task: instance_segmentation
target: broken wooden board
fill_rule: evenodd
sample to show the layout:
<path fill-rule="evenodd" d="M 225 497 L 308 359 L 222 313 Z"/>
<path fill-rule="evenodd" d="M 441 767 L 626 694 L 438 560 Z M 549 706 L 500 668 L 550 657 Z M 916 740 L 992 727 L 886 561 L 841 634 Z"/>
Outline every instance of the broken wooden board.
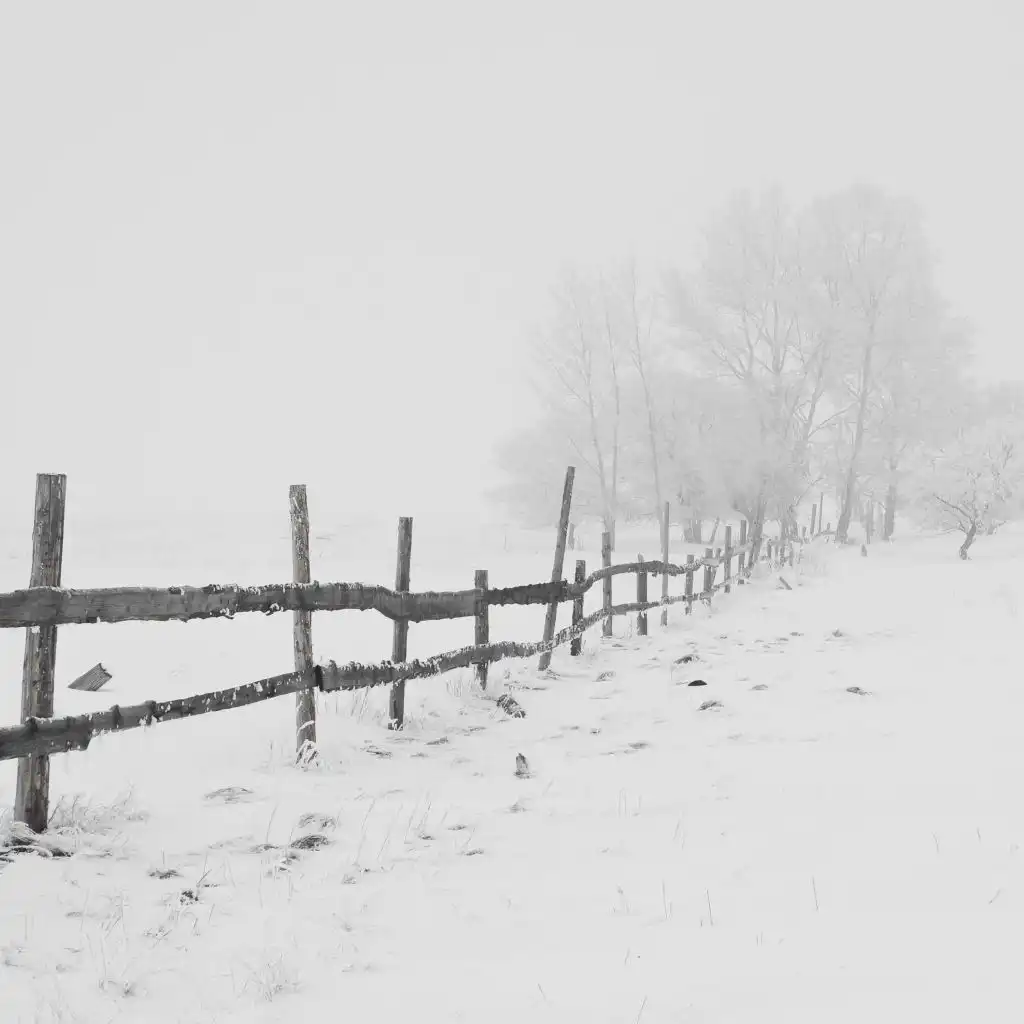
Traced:
<path fill-rule="evenodd" d="M 99 690 L 113 677 L 101 664 L 96 664 L 92 668 L 69 684 L 69 688 L 82 691 L 94 692 Z"/>

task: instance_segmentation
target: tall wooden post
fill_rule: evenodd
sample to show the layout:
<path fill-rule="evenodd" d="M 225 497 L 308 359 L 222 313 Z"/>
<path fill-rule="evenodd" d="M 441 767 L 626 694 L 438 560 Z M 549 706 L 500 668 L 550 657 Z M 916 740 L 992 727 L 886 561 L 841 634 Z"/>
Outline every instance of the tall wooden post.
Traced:
<path fill-rule="evenodd" d="M 62 474 L 39 474 L 36 479 L 30 587 L 61 587 L 61 580 L 66 496 L 66 476 Z M 53 625 L 26 628 L 22 692 L 22 720 L 53 717 L 54 708 L 54 683 L 57 631 Z M 45 830 L 49 816 L 49 756 L 33 755 L 19 760 L 17 774 L 14 817 L 37 833 Z"/>
<path fill-rule="evenodd" d="M 637 556 L 639 568 L 637 573 L 636 588 L 636 599 L 638 604 L 646 604 L 648 595 L 647 590 L 647 574 L 643 567 L 644 560 L 642 555 Z M 647 636 L 647 610 L 640 609 L 637 615 L 637 631 L 639 636 Z"/>
<path fill-rule="evenodd" d="M 818 508 L 818 504 L 812 504 L 812 507 L 810 523 L 810 535 L 812 539 L 815 534 L 815 530 Z"/>
<path fill-rule="evenodd" d="M 665 502 L 663 507 L 661 529 L 662 562 L 668 567 L 670 556 L 670 502 Z M 667 572 L 663 572 L 661 582 L 661 597 L 663 602 L 667 602 L 669 595 L 669 576 Z M 668 626 L 668 605 L 664 604 L 661 611 L 660 620 L 662 626 Z"/>
<path fill-rule="evenodd" d="M 724 564 L 724 590 L 727 594 L 731 592 L 731 584 L 732 536 L 732 529 L 731 525 L 727 525 L 725 529 Z"/>
<path fill-rule="evenodd" d="M 309 535 L 310 531 L 306 485 L 292 485 L 289 489 L 293 577 L 295 583 L 307 583 L 311 582 Z M 315 690 L 305 689 L 296 693 L 296 743 L 297 757 L 300 763 L 309 763 L 315 758 L 317 739 Z M 312 672 L 314 666 L 310 611 L 293 611 L 293 646 L 295 671 L 302 673 Z"/>
<path fill-rule="evenodd" d="M 551 579 L 552 583 L 559 583 L 563 577 L 564 561 L 571 504 L 575 467 L 569 466 L 566 470 Z M 559 602 L 556 597 L 547 607 L 544 626 L 543 641 L 550 642 L 554 636 Z M 550 666 L 553 651 L 547 650 L 541 653 L 538 666 L 539 670 L 544 671 Z"/>
<path fill-rule="evenodd" d="M 704 576 L 703 591 L 705 596 L 708 601 L 711 599 L 715 569 L 713 565 L 705 564 L 704 569 Z M 704 555 L 706 561 L 714 558 L 714 551 L 712 547 L 706 547 Z"/>
<path fill-rule="evenodd" d="M 572 613 L 572 628 L 577 628 L 584 618 L 584 596 L 582 593 L 574 597 Z M 585 560 L 576 560 L 574 581 L 579 587 L 586 582 L 586 565 Z M 570 656 L 579 656 L 582 652 L 582 634 L 572 636 L 570 643 Z"/>
<path fill-rule="evenodd" d="M 603 637 L 613 637 L 613 623 L 611 609 L 613 605 L 612 596 L 612 578 L 609 574 L 603 578 L 603 607 L 606 613 L 603 623 L 602 633 Z M 605 530 L 602 534 L 602 567 L 608 569 L 611 565 L 611 533 Z"/>
<path fill-rule="evenodd" d="M 410 586 L 411 566 L 412 532 L 413 522 L 411 517 L 401 517 L 398 523 L 397 555 L 395 585 L 396 592 L 408 592 Z M 393 730 L 401 730 L 404 724 L 405 692 L 405 680 L 393 684 L 390 696 L 388 729 Z M 409 624 L 407 619 L 395 619 L 393 626 L 392 662 L 396 664 L 406 661 L 407 657 L 408 635 Z"/>
<path fill-rule="evenodd" d="M 475 570 L 474 587 L 478 592 L 475 622 L 475 634 L 474 641 L 476 645 L 485 645 L 489 643 L 489 606 L 487 602 L 488 578 L 488 570 Z M 487 689 L 488 664 L 485 660 L 476 664 L 476 675 L 477 681 L 482 689 Z"/>
<path fill-rule="evenodd" d="M 818 522 L 818 533 L 822 534 L 822 524 L 824 517 L 824 492 L 820 493 L 818 509 L 819 509 Z"/>
<path fill-rule="evenodd" d="M 694 578 L 695 568 L 690 568 L 685 577 L 685 587 L 684 592 L 686 599 L 686 610 L 685 614 L 690 615 L 692 611 L 693 596 L 694 588 Z M 688 567 L 692 567 L 695 560 L 693 554 L 687 554 L 686 559 L 686 563 Z"/>

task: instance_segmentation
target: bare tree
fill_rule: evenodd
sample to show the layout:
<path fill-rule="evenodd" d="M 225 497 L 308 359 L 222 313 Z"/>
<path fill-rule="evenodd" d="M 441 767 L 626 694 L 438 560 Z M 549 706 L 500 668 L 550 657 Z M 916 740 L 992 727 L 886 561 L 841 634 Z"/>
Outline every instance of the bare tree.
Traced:
<path fill-rule="evenodd" d="M 662 514 L 663 500 L 659 458 L 658 416 L 650 376 L 656 358 L 652 337 L 656 311 L 654 299 L 641 297 L 635 264 L 630 263 L 619 276 L 618 288 L 622 312 L 626 321 L 624 325 L 625 347 L 639 382 L 642 402 L 653 487 L 654 507 L 658 516 Z"/>
<path fill-rule="evenodd" d="M 931 496 L 940 523 L 958 530 L 965 535 L 959 550 L 959 557 L 965 560 L 979 533 L 990 535 L 1003 525 L 1013 510 L 1014 499 L 1018 498 L 1021 481 L 1021 462 L 1017 442 L 1005 436 L 997 437 L 971 431 L 936 459 L 933 468 L 936 480 Z"/>
<path fill-rule="evenodd" d="M 539 389 L 549 412 L 560 416 L 570 445 L 580 461 L 596 478 L 600 497 L 603 528 L 613 535 L 619 508 L 623 415 L 623 400 L 621 379 L 622 344 L 613 323 L 609 297 L 601 285 L 588 282 L 577 275 L 568 275 L 554 294 L 553 315 L 536 348 L 544 371 Z"/>
<path fill-rule="evenodd" d="M 791 506 L 805 488 L 809 471 L 808 448 L 820 416 L 829 376 L 832 335 L 817 313 L 807 277 L 800 224 L 779 194 L 770 191 L 754 200 L 743 194 L 707 229 L 705 254 L 699 270 L 688 277 L 677 276 L 669 281 L 668 296 L 680 346 L 696 355 L 699 365 L 711 375 L 735 382 L 757 416 L 761 468 L 755 491 L 745 503 L 755 545 L 759 543 L 767 510 L 772 509 L 783 518 L 792 518 Z"/>
<path fill-rule="evenodd" d="M 871 417 L 880 402 L 880 383 L 886 367 L 912 367 L 915 359 L 927 359 L 942 317 L 941 305 L 931 279 L 931 259 L 922 232 L 919 211 L 910 203 L 865 186 L 858 186 L 815 203 L 809 213 L 812 258 L 819 294 L 827 296 L 831 312 L 830 330 L 836 333 L 834 403 L 847 411 L 850 434 L 842 474 L 840 514 L 836 530 L 836 541 L 845 542 L 857 502 L 858 479 L 861 474 Z"/>

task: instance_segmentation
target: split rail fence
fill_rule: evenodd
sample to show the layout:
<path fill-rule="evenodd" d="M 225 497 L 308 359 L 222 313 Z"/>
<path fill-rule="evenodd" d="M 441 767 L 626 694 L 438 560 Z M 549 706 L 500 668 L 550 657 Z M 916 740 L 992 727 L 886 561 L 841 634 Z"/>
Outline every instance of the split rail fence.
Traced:
<path fill-rule="evenodd" d="M 601 567 L 588 573 L 585 562 L 577 559 L 572 583 L 563 574 L 574 474 L 572 466 L 566 473 L 551 581 L 491 589 L 486 570 L 476 570 L 473 588 L 459 591 L 410 592 L 412 519 L 400 518 L 395 589 L 358 583 L 321 583 L 310 579 L 309 522 L 305 485 L 289 488 L 294 581 L 263 586 L 213 585 L 197 587 L 69 589 L 61 586 L 66 476 L 39 475 L 36 488 L 32 569 L 29 588 L 0 595 L 0 628 L 26 628 L 21 724 L 0 729 L 0 760 L 19 759 L 14 817 L 39 833 L 47 826 L 49 801 L 49 756 L 87 748 L 94 736 L 236 708 L 292 693 L 296 694 L 296 747 L 300 763 L 316 757 L 316 693 L 390 685 L 389 728 L 403 727 L 405 682 L 473 666 L 480 685 L 486 689 L 488 664 L 505 659 L 541 655 L 539 668 L 547 669 L 553 649 L 569 642 L 571 656 L 581 654 L 583 633 L 601 621 L 605 638 L 612 635 L 613 617 L 636 613 L 638 634 L 647 635 L 647 612 L 660 608 L 662 626 L 667 624 L 669 606 L 682 602 L 688 615 L 695 601 L 711 602 L 713 593 L 746 582 L 755 553 L 747 538 L 747 523 L 740 522 L 739 543 L 734 546 L 732 528 L 726 526 L 723 548 L 706 548 L 702 558 L 688 555 L 684 564 L 672 564 L 669 555 L 669 507 L 666 502 L 661 517 L 661 559 L 612 565 L 610 536 L 603 534 Z M 258 613 L 293 613 L 294 671 L 229 688 L 173 700 L 154 701 L 69 717 L 54 717 L 54 675 L 58 625 L 139 621 L 184 621 Z M 342 610 L 376 611 L 394 621 L 392 660 L 374 664 L 313 661 L 311 613 Z M 475 619 L 475 644 L 425 659 L 406 660 L 408 623 L 459 618 Z M 491 641 L 488 609 L 508 605 L 546 605 L 543 635 L 539 642 Z M 636 576 L 636 601 L 613 605 L 612 579 L 620 575 Z M 584 596 L 600 582 L 604 591 L 601 609 L 584 616 Z M 571 625 L 555 633 L 558 605 L 572 601 Z M 649 600 L 648 578 L 661 577 L 661 599 Z M 684 593 L 670 595 L 669 579 L 684 576 Z M 704 571 L 700 589 L 694 590 L 697 570 Z"/>

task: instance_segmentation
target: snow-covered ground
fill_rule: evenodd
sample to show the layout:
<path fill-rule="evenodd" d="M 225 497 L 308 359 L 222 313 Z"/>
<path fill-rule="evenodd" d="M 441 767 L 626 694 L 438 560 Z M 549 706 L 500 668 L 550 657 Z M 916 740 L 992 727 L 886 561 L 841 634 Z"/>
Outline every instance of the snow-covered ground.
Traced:
<path fill-rule="evenodd" d="M 978 543 L 968 564 L 957 562 L 955 538 L 910 539 L 860 553 L 816 544 L 788 578 L 791 592 L 763 577 L 687 617 L 674 607 L 667 631 L 653 614 L 647 639 L 621 619 L 611 642 L 590 631 L 582 659 L 557 651 L 550 676 L 521 661 L 493 666 L 490 700 L 472 687 L 468 672 L 409 686 L 407 731 L 384 730 L 385 692 L 330 697 L 320 705 L 321 765 L 305 772 L 292 766 L 292 699 L 96 740 L 88 751 L 53 758 L 53 793 L 74 857 L 18 856 L 0 867 L 0 1021 L 11 1022 L 392 1020 L 498 1022 L 1020 1021 L 1024 986 L 1016 972 L 1024 940 L 1023 683 L 1016 654 L 1024 591 L 1024 534 L 1010 532 Z M 58 652 L 58 714 L 230 685 L 291 668 L 289 617 L 246 616 L 230 622 L 62 627 Z M 227 537 L 179 562 L 172 537 L 77 542 L 69 521 L 65 584 L 264 582 L 289 576 L 288 539 L 282 533 L 268 551 Z M 416 526 L 413 587 L 471 586 L 473 568 L 490 568 L 492 586 L 542 579 L 550 572 L 550 537 L 489 531 L 446 536 Z M 393 526 L 316 532 L 314 576 L 385 583 L 393 576 Z M 390 624 L 377 616 L 346 613 L 313 617 L 317 657 L 380 659 L 389 649 Z M 0 722 L 17 720 L 22 633 L 0 631 Z M 410 655 L 429 654 L 471 642 L 472 622 L 412 626 Z M 540 609 L 493 609 L 492 637 L 533 639 L 540 631 Z M 100 694 L 74 694 L 64 684 L 98 660 L 115 674 Z M 10 545 L 0 587 L 24 585 L 26 554 Z M 492 699 L 511 689 L 528 717 L 508 719 Z M 0 808 L 12 801 L 14 766 L 0 764 Z M 630 538 L 629 546 L 654 558 L 657 544 Z M 620 578 L 615 600 L 628 600 L 633 581 Z M 530 777 L 516 777 L 518 753 L 529 761 Z"/>

